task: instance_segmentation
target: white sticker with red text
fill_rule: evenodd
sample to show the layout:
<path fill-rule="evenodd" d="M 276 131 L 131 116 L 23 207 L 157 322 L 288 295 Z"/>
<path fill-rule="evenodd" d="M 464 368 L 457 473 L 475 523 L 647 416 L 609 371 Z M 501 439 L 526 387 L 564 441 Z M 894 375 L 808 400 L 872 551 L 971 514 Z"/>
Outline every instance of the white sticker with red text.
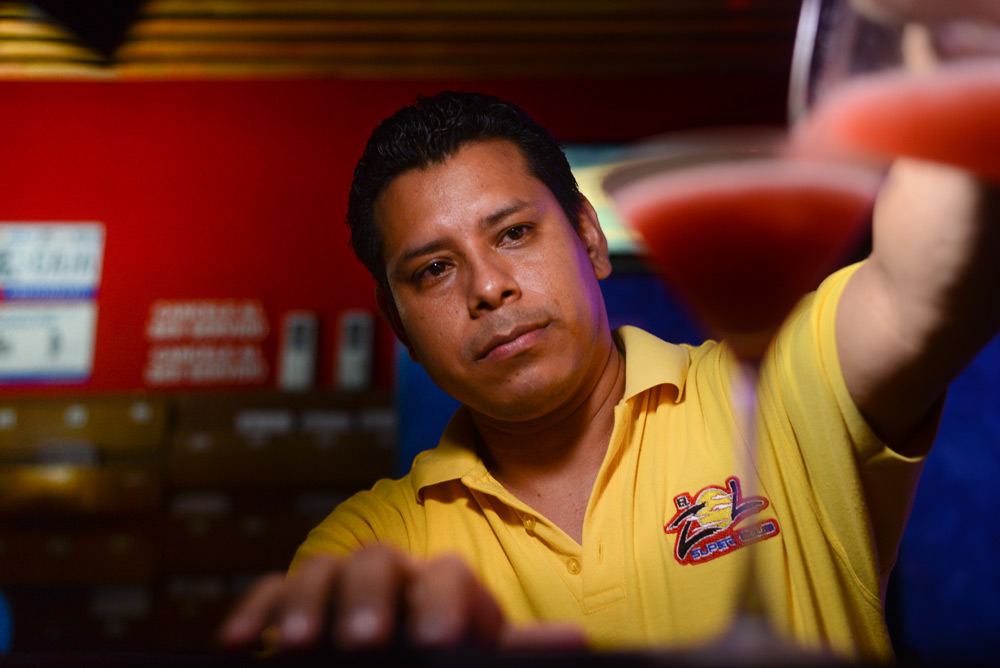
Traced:
<path fill-rule="evenodd" d="M 144 381 L 150 386 L 259 385 L 266 380 L 269 368 L 260 344 L 270 331 L 266 311 L 257 299 L 200 299 L 196 300 L 159 300 L 151 305 L 145 333 L 150 345 L 144 370 Z"/>

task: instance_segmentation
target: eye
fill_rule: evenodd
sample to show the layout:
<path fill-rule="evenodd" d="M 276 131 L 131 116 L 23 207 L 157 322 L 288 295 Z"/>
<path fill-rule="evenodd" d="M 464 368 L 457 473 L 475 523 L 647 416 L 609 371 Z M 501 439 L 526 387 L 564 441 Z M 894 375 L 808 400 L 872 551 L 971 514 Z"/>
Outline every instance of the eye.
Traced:
<path fill-rule="evenodd" d="M 414 277 L 416 282 L 422 282 L 431 281 L 442 276 L 448 270 L 449 266 L 446 262 L 439 260 L 435 260 L 426 265 L 417 272 Z"/>
<path fill-rule="evenodd" d="M 524 237 L 528 230 L 528 226 L 523 224 L 516 225 L 506 230 L 504 234 L 504 239 L 511 241 L 518 241 Z"/>
<path fill-rule="evenodd" d="M 447 267 L 445 263 L 440 261 L 436 261 L 431 263 L 425 268 L 423 273 L 434 277 L 439 276 L 444 273 Z"/>

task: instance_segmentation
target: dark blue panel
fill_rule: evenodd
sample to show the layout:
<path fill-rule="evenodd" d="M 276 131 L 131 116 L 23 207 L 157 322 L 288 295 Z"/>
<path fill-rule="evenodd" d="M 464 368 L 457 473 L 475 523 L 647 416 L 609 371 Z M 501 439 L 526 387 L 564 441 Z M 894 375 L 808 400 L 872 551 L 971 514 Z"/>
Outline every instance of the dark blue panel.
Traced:
<path fill-rule="evenodd" d="M 410 359 L 404 347 L 397 340 L 395 348 L 397 377 L 397 400 L 399 411 L 399 458 L 397 464 L 397 473 L 403 476 L 409 469 L 413 458 L 421 451 L 435 447 L 448 420 L 460 404 L 434 385 L 421 366 Z"/>
<path fill-rule="evenodd" d="M 904 642 L 926 661 L 957 661 L 992 662 L 1000 645 L 1000 570 L 997 566 L 1000 534 L 1000 338 L 990 344 L 950 388 L 939 435 L 927 460 L 904 540 L 896 575 L 900 599 Z"/>
<path fill-rule="evenodd" d="M 12 644 L 13 624 L 10 609 L 2 592 L 0 592 L 0 657 L 9 652 Z"/>
<path fill-rule="evenodd" d="M 608 312 L 609 324 L 613 328 L 625 325 L 637 326 L 665 340 L 677 343 L 700 343 L 706 338 L 679 307 L 660 280 L 647 273 L 614 273 L 601 283 Z"/>

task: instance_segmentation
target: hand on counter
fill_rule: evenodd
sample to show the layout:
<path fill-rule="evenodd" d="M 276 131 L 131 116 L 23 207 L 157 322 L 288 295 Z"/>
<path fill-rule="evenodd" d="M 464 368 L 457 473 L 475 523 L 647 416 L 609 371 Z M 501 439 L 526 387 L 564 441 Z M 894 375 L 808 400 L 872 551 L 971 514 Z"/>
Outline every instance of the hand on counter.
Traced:
<path fill-rule="evenodd" d="M 490 592 L 483 586 L 463 561 L 456 557 L 442 557 L 424 562 L 391 548 L 372 545 L 346 557 L 322 555 L 309 558 L 294 575 L 272 574 L 258 580 L 233 610 L 219 632 L 220 645 L 229 649 L 252 649 L 258 646 L 265 629 L 273 629 L 273 645 L 278 652 L 327 647 L 349 650 L 384 648 L 400 640 L 416 647 L 439 648 L 470 644 L 514 650 L 558 649 L 579 650 L 587 646 L 582 632 L 569 624 L 513 625 L 507 620 Z"/>

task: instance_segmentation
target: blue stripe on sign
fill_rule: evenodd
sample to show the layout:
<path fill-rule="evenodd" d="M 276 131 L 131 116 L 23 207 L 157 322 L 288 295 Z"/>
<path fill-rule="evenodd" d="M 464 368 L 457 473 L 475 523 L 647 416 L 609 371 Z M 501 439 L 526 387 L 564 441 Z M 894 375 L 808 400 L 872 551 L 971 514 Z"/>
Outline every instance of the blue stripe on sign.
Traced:
<path fill-rule="evenodd" d="M 93 288 L 71 287 L 55 287 L 35 288 L 8 286 L 3 289 L 2 293 L 4 298 L 10 300 L 58 299 L 91 299 L 95 297 L 97 291 Z"/>
<path fill-rule="evenodd" d="M 0 385 L 13 384 L 40 384 L 63 383 L 84 383 L 89 379 L 89 374 L 68 374 L 65 372 L 52 372 L 50 373 L 37 373 L 17 375 L 4 375 L 0 372 Z"/>

